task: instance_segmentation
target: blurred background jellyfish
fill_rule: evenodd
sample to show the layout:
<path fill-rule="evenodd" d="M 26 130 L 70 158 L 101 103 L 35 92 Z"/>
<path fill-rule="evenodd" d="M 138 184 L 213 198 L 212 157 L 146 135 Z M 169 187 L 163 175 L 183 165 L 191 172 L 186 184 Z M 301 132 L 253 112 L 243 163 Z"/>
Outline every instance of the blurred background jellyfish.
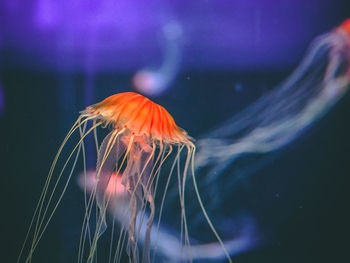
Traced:
<path fill-rule="evenodd" d="M 0 75 L 4 106 L 0 117 L 4 128 L 0 130 L 3 141 L 1 146 L 4 211 L 5 238 L 3 261 L 14 262 L 35 205 L 33 199 L 37 201 L 55 152 L 81 109 L 116 93 L 137 91 L 168 110 L 179 125 L 195 138 L 196 152 L 194 167 L 199 191 L 208 215 L 234 262 L 324 262 L 343 261 L 347 255 L 348 199 L 349 172 L 348 151 L 350 146 L 348 62 L 348 23 L 341 24 L 350 14 L 348 1 L 315 0 L 305 1 L 253 1 L 234 0 L 229 2 L 207 1 L 152 1 L 74 0 L 59 2 L 51 0 L 11 1 L 0 2 Z M 87 260 L 95 233 L 100 234 L 94 255 L 89 261 L 113 262 L 118 236 L 127 229 L 128 214 L 124 212 L 130 200 L 122 180 L 123 173 L 111 173 L 108 186 L 101 187 L 90 174 L 96 171 L 97 150 L 92 129 L 77 149 L 82 154 L 72 157 L 67 166 L 75 165 L 75 171 L 64 173 L 65 179 L 79 177 L 66 188 L 63 179 L 58 185 L 48 211 L 56 210 L 33 255 L 32 262 L 73 262 Z M 152 216 L 147 204 L 139 224 L 138 247 L 140 254 L 149 243 L 151 262 L 186 262 L 192 258 L 194 262 L 226 262 L 225 253 L 206 221 L 193 189 L 193 181 L 187 180 L 184 196 L 190 251 L 181 238 L 181 207 L 177 177 L 173 176 L 169 182 L 167 196 L 164 200 L 161 223 L 156 213 L 151 230 L 151 241 L 147 243 L 147 222 Z M 92 207 L 88 225 L 85 211 L 94 189 L 102 189 L 111 194 L 110 205 L 106 206 L 106 232 L 96 231 L 96 226 L 104 227 L 98 204 Z M 77 131 L 67 143 L 56 165 L 62 168 L 81 135 Z M 120 262 L 129 261 L 125 246 L 117 252 Z M 98 143 L 108 135 L 108 129 L 100 129 L 96 135 Z M 165 189 L 167 176 L 159 176 L 157 189 Z M 160 172 L 169 171 L 172 163 L 169 158 Z M 86 133 L 94 126 L 92 122 L 80 127 Z M 84 245 L 80 242 L 83 222 L 86 235 Z M 65 194 L 56 209 L 54 205 L 63 189 Z M 187 157 L 181 155 L 179 162 L 184 165 Z M 154 203 L 160 208 L 161 193 Z"/>
<path fill-rule="evenodd" d="M 198 168 L 211 163 L 220 173 L 242 154 L 253 153 L 265 153 L 277 150 L 299 137 L 310 125 L 321 117 L 347 92 L 350 82 L 350 19 L 347 19 L 337 28 L 328 34 L 323 35 L 314 40 L 305 57 L 297 68 L 284 82 L 256 101 L 219 128 L 206 135 L 198 143 L 200 149 L 196 163 Z"/>
<path fill-rule="evenodd" d="M 159 95 L 165 91 L 171 84 L 179 71 L 181 59 L 181 42 L 183 41 L 182 36 L 182 28 L 180 24 L 176 21 L 170 21 L 163 26 L 162 31 L 162 36 L 164 44 L 164 57 L 162 62 L 159 68 L 151 69 L 142 69 L 136 72 L 133 78 L 133 84 L 136 90 L 146 95 L 155 96 Z"/>

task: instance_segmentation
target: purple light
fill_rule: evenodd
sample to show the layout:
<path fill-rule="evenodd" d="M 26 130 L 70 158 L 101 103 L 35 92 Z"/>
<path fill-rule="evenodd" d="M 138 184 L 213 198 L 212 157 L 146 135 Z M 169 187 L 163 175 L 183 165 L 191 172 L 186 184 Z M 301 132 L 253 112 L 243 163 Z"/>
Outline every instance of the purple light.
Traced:
<path fill-rule="evenodd" d="M 162 57 L 163 44 L 158 35 L 169 21 L 177 20 L 182 25 L 184 40 L 182 55 L 183 59 L 181 67 L 190 69 L 207 68 L 253 68 L 286 65 L 297 61 L 296 54 L 301 54 L 309 41 L 321 32 L 327 31 L 342 19 L 337 19 L 333 11 L 341 9 L 341 4 L 330 0 L 290 1 L 279 2 L 268 0 L 259 1 L 255 0 L 251 1 L 235 0 L 227 2 L 208 1 L 204 2 L 179 0 L 175 1 L 166 0 L 136 1 L 90 0 L 61 1 L 47 0 L 35 0 L 20 4 L 13 0 L 4 0 L 1 4 L 6 12 L 0 18 L 3 27 L 4 46 L 13 50 L 27 64 L 69 70 L 80 70 L 85 68 L 87 53 L 93 53 L 95 70 L 137 70 L 153 63 L 157 64 Z"/>

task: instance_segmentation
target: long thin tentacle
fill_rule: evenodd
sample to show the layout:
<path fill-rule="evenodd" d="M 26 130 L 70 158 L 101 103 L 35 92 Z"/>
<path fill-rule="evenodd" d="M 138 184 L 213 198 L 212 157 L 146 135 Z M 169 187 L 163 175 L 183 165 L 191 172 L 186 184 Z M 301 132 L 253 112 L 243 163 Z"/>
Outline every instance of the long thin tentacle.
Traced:
<path fill-rule="evenodd" d="M 207 222 L 213 233 L 217 239 L 225 253 L 226 257 L 229 262 L 230 263 L 232 263 L 232 260 L 222 240 L 216 230 L 206 211 L 199 193 L 198 187 L 196 181 L 194 170 L 194 160 L 195 150 L 195 146 L 193 145 L 192 155 L 191 162 L 191 173 L 193 181 L 193 183 L 196 195 L 200 206 L 204 216 L 205 217 Z"/>

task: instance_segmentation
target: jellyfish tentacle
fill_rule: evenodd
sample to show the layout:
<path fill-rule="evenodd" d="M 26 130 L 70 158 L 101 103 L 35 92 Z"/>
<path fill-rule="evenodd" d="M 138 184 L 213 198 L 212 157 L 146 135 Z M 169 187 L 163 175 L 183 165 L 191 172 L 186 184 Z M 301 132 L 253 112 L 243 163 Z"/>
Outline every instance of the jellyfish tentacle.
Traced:
<path fill-rule="evenodd" d="M 146 184 L 144 192 L 146 193 L 145 197 L 146 199 L 148 195 L 148 199 L 144 200 L 150 202 L 150 206 L 151 212 L 147 223 L 147 227 L 144 244 L 143 255 L 143 262 L 150 262 L 150 241 L 151 229 L 155 213 L 154 196 L 156 195 L 159 177 L 160 175 L 161 167 L 167 158 L 168 158 L 172 151 L 171 143 L 169 147 L 169 151 L 165 156 L 166 148 L 163 144 L 163 142 L 160 142 L 159 153 L 156 161 L 152 168 L 151 175 L 152 175 Z M 142 219 L 144 215 L 146 206 L 144 207 L 143 211 L 141 211 Z M 155 187 L 150 187 L 154 184 L 154 180 L 156 180 Z M 140 222 L 139 231 L 141 230 L 141 224 Z M 157 165 L 160 159 L 160 162 L 158 166 Z M 156 171 L 153 170 L 157 167 Z"/>
<path fill-rule="evenodd" d="M 78 262 L 82 262 L 83 260 L 83 253 L 85 245 L 86 236 L 89 228 L 89 225 L 88 227 L 91 211 L 93 204 L 96 192 L 96 188 L 94 187 L 90 195 L 87 207 L 86 207 L 83 221 L 82 228 L 80 236 L 78 255 Z M 91 247 L 91 237 L 89 237 L 89 244 Z"/>
<path fill-rule="evenodd" d="M 97 167 L 97 172 L 96 176 L 97 182 L 97 191 L 96 200 L 98 205 L 101 211 L 106 201 L 106 193 L 107 193 L 106 189 L 108 185 L 111 176 L 117 165 L 119 158 L 123 153 L 126 150 L 123 143 L 120 143 L 120 140 L 118 140 L 118 136 L 122 133 L 118 131 L 113 131 L 108 135 L 107 135 L 103 142 L 102 142 L 98 156 Z"/>
<path fill-rule="evenodd" d="M 178 151 L 171 166 L 169 173 L 167 177 L 167 180 L 162 197 L 160 206 L 159 210 L 159 214 L 157 224 L 156 232 L 158 235 L 160 226 L 165 199 L 167 193 L 171 178 L 172 175 L 178 160 L 182 151 L 184 147 L 184 145 L 183 145 L 179 147 L 178 146 Z M 173 148 L 172 144 L 169 144 L 169 151 L 166 157 L 170 156 L 173 150 Z M 153 258 L 152 261 L 154 262 L 155 257 L 157 249 L 157 241 L 154 248 Z"/>
<path fill-rule="evenodd" d="M 182 186 L 182 192 L 181 203 L 182 201 L 181 210 L 181 216 L 183 219 L 185 239 L 185 246 L 189 248 L 188 252 L 191 253 L 191 249 L 190 250 L 191 245 L 189 239 L 188 227 L 186 214 L 185 207 L 185 188 L 187 177 L 188 168 L 190 164 L 192 157 L 192 147 L 191 147 L 188 145 L 186 145 L 187 149 L 187 154 L 185 163 L 183 171 Z M 192 258 L 191 254 L 189 256 L 191 262 L 192 262 Z"/>
<path fill-rule="evenodd" d="M 143 145 L 144 141 L 142 140 L 134 145 L 133 150 L 130 152 L 130 156 L 127 167 L 123 174 L 125 186 L 129 186 L 128 189 L 130 193 L 130 197 L 131 201 L 129 207 L 132 211 L 131 216 L 130 223 L 128 231 L 129 235 L 129 241 L 128 246 L 130 253 L 134 259 L 138 259 L 137 243 L 139 231 L 136 231 L 137 214 L 144 209 L 145 205 L 144 197 L 145 193 L 142 194 L 142 189 L 144 185 L 144 177 L 148 178 L 152 176 L 150 170 L 151 169 L 156 148 L 155 142 L 149 150 L 147 144 Z M 139 226 L 142 222 L 142 216 L 138 216 L 139 222 Z"/>
<path fill-rule="evenodd" d="M 81 148 L 82 148 L 83 165 L 84 181 L 84 201 L 85 211 L 87 208 L 88 204 L 87 195 L 87 191 L 86 187 L 87 183 L 87 174 L 86 161 L 85 148 L 84 141 L 83 139 Z M 85 122 L 83 130 L 82 128 L 81 130 L 81 126 L 79 127 L 80 137 L 83 137 L 84 132 L 86 128 L 86 123 Z M 89 226 L 87 227 L 88 233 L 88 238 L 91 244 L 91 235 Z M 94 118 L 93 123 L 94 126 L 96 124 L 96 120 Z M 94 135 L 96 131 L 96 129 L 94 129 Z"/>
<path fill-rule="evenodd" d="M 148 263 L 149 261 L 150 263 L 150 252 L 149 254 L 150 248 L 151 230 L 154 217 L 155 213 L 155 206 L 154 199 L 152 194 L 147 194 L 148 197 L 147 200 L 149 204 L 150 210 L 150 214 L 149 218 L 147 222 L 147 227 L 144 244 L 145 244 L 144 247 L 143 251 L 142 262 Z"/>
<path fill-rule="evenodd" d="M 137 243 L 139 239 L 139 235 L 140 236 L 143 224 L 146 214 L 147 203 L 148 201 L 147 197 L 151 194 L 151 192 L 148 186 L 149 186 L 150 179 L 153 177 L 153 174 L 150 174 L 149 179 L 149 181 L 148 179 L 145 185 L 142 181 L 141 179 L 140 184 L 140 192 L 142 193 L 140 197 L 139 198 L 140 202 L 140 206 L 138 210 L 138 225 L 135 237 L 136 237 L 135 242 Z"/>
<path fill-rule="evenodd" d="M 112 256 L 112 252 L 114 237 L 115 226 L 116 216 L 114 212 L 112 219 L 111 238 L 110 236 L 109 249 L 108 263 L 112 262 L 111 261 Z"/>
<path fill-rule="evenodd" d="M 119 239 L 118 237 L 117 247 L 114 255 L 114 259 L 113 262 L 120 262 L 121 256 L 122 251 L 124 247 L 125 241 L 127 235 L 126 224 L 127 223 L 123 222 L 120 232 Z"/>
<path fill-rule="evenodd" d="M 99 168 L 98 166 L 96 177 L 97 183 L 94 190 L 96 193 L 96 201 L 100 211 L 98 219 L 92 244 L 90 248 L 90 252 L 88 257 L 88 261 L 92 260 L 97 246 L 97 242 L 99 238 L 106 228 L 105 216 L 111 195 L 107 195 L 107 199 L 106 201 L 105 190 L 107 186 L 109 178 L 116 164 L 116 157 L 119 155 L 110 155 L 115 143 L 118 138 L 126 129 L 121 130 L 116 130 L 111 132 L 111 136 L 105 140 L 106 144 L 102 143 L 98 159 L 99 161 L 103 151 L 103 156 L 101 162 L 98 161 Z M 106 163 L 108 169 L 106 169 L 107 176 L 102 175 L 103 179 L 101 182 L 101 173 L 103 168 Z M 128 147 L 125 154 L 122 162 L 120 166 L 121 167 L 123 165 L 126 156 L 130 150 Z M 111 156 L 113 159 L 107 162 L 107 158 Z M 89 215 L 90 217 L 91 210 L 90 208 Z M 118 172 L 116 174 L 120 172 L 120 167 Z"/>
<path fill-rule="evenodd" d="M 93 243 L 91 247 L 90 252 L 88 259 L 90 262 L 91 260 L 97 245 L 97 241 L 102 227 L 105 219 L 105 215 L 106 209 L 110 200 L 111 195 L 108 195 L 107 202 L 106 200 L 106 205 L 103 206 L 103 209 L 99 209 L 101 210 L 100 214 L 99 221 L 96 228 Z M 135 135 L 131 135 L 129 141 L 127 149 L 124 155 L 118 170 L 115 174 L 119 174 L 124 163 L 132 148 L 134 140 Z"/>
<path fill-rule="evenodd" d="M 83 253 L 85 245 L 86 235 L 88 234 L 89 245 L 91 246 L 91 238 L 89 222 L 94 199 L 95 199 L 96 191 L 96 185 L 95 185 L 90 194 L 89 200 L 85 206 L 85 212 L 82 226 L 82 230 L 80 236 L 79 243 L 78 258 L 78 262 L 82 262 L 83 260 Z M 97 147 L 98 147 L 96 129 L 94 129 L 94 135 L 96 146 Z M 93 119 L 93 124 L 95 124 L 97 119 Z M 86 193 L 86 181 L 85 184 L 84 190 Z M 97 148 L 97 152 L 98 152 L 98 148 Z"/>
<path fill-rule="evenodd" d="M 38 214 L 37 221 L 35 226 L 35 230 L 34 239 L 36 239 L 37 235 L 37 231 L 39 226 L 40 218 L 44 219 L 45 213 L 41 216 L 41 212 L 45 201 L 46 195 L 50 185 L 51 179 L 59 157 L 63 149 L 63 148 L 68 140 L 75 131 L 89 120 L 89 118 L 85 119 L 81 122 L 82 116 L 79 116 L 77 120 L 68 133 L 61 145 L 58 151 L 50 168 L 47 179 L 44 186 L 43 190 L 38 203 Z M 48 202 L 47 206 L 48 208 L 48 206 L 50 202 Z"/>
<path fill-rule="evenodd" d="M 163 145 L 163 143 L 161 143 L 160 146 L 160 152 L 162 152 L 162 156 L 161 157 L 160 162 L 155 172 L 154 173 L 154 177 L 150 183 L 151 184 L 153 185 L 154 184 L 154 180 L 156 180 L 154 188 L 154 196 L 156 196 L 158 188 L 159 178 L 160 178 L 161 168 L 165 161 L 166 161 L 170 154 L 170 152 L 169 151 L 166 155 L 167 147 L 167 145 Z M 153 172 L 152 173 L 153 175 Z M 154 179 L 155 178 L 157 179 Z"/>
<path fill-rule="evenodd" d="M 182 247 L 183 245 L 184 226 L 183 224 L 183 210 L 182 195 L 182 191 L 181 170 L 181 162 L 180 158 L 178 158 L 176 163 L 177 175 L 178 187 L 178 191 L 180 203 L 181 212 L 180 225 L 180 243 Z M 183 252 L 182 250 L 181 252 Z"/>
<path fill-rule="evenodd" d="M 92 197 L 91 201 L 89 211 L 86 212 L 86 218 L 88 218 L 84 221 L 87 223 L 88 222 L 91 215 L 92 207 L 93 207 L 93 203 L 92 201 L 95 200 L 96 201 L 99 212 L 96 209 L 96 219 L 97 225 L 94 237 L 95 240 L 97 231 L 101 226 L 101 221 L 103 226 L 103 218 L 100 216 L 104 217 L 105 211 L 108 205 L 108 201 L 107 201 L 105 206 L 104 206 L 102 201 L 103 197 L 104 189 L 105 191 L 105 186 L 101 187 L 97 183 L 93 189 L 91 197 Z M 116 130 L 110 133 L 111 137 L 109 137 L 105 140 L 105 144 L 101 145 L 101 149 L 103 148 L 104 150 L 100 150 L 100 153 L 104 152 L 102 159 L 102 161 L 100 161 L 100 157 L 98 163 L 99 168 L 95 170 L 97 170 L 96 179 L 98 180 L 100 179 L 101 171 L 102 168 L 107 159 L 110 155 L 112 149 L 119 135 L 123 133 L 126 130 L 124 129 L 120 130 Z M 99 196 L 99 200 L 98 201 L 96 195 L 97 195 L 97 191 L 102 192 Z M 109 161 L 112 165 L 113 168 L 113 162 Z M 102 233 L 101 229 L 99 231 Z M 112 168 L 110 167 L 110 169 L 114 169 Z M 99 155 L 102 156 L 102 154 Z M 109 177 L 109 175 L 106 176 Z M 107 147 L 106 145 L 107 142 Z M 99 216 L 97 215 L 100 214 Z M 98 239 L 99 235 L 97 238 Z M 94 253 L 95 255 L 95 250 Z"/>
<path fill-rule="evenodd" d="M 222 165 L 223 163 L 230 164 L 244 153 L 266 153 L 278 150 L 299 138 L 310 125 L 318 120 L 328 112 L 350 87 L 350 34 L 341 26 L 331 32 L 314 40 L 301 63 L 287 79 L 258 100 L 235 116 L 226 124 L 206 135 L 207 138 L 215 136 L 215 140 L 205 139 L 198 141 L 201 148 L 196 163 L 198 168 L 203 167 L 210 163 L 214 163 L 215 168 L 226 169 L 228 165 Z M 259 140 L 252 140 L 252 134 L 256 139 L 260 136 Z"/>
<path fill-rule="evenodd" d="M 93 205 L 93 202 L 95 199 L 97 191 L 100 187 L 100 185 L 96 184 L 93 189 L 90 196 L 88 205 L 86 208 L 83 222 L 82 231 L 81 233 L 79 245 L 78 262 L 82 262 L 83 258 L 82 252 L 84 251 L 85 242 L 86 238 L 86 234 L 89 227 L 89 222 Z M 100 178 L 101 168 L 102 168 L 101 163 L 105 163 L 107 158 L 109 157 L 110 151 L 113 149 L 109 146 L 113 145 L 119 134 L 120 134 L 125 130 L 114 130 L 116 131 L 112 131 L 109 135 L 108 134 L 101 145 L 101 150 L 103 147 L 103 150 L 98 151 L 101 152 L 99 153 L 104 152 L 103 157 L 101 161 L 101 157 L 98 161 L 99 166 L 97 170 L 97 174 L 96 177 Z M 109 161 L 110 165 L 114 162 L 110 161 Z M 90 243 L 90 247 L 91 245 L 91 241 L 89 241 Z M 100 153 L 99 156 L 102 156 Z"/>
<path fill-rule="evenodd" d="M 137 263 L 139 258 L 138 253 L 137 244 L 135 235 L 136 221 L 138 210 L 138 203 L 137 196 L 135 195 L 131 198 L 130 202 L 131 208 L 131 214 L 130 221 L 128 229 L 128 234 L 129 238 L 127 244 L 127 252 L 131 260 L 132 257 Z"/>
<path fill-rule="evenodd" d="M 28 241 L 29 236 L 34 224 L 35 218 L 37 218 L 37 222 L 41 216 L 40 217 L 43 202 L 44 202 L 48 187 L 50 183 L 53 171 L 54 168 L 62 150 L 68 140 L 72 134 L 76 129 L 82 117 L 83 116 L 79 116 L 77 120 L 73 125 L 60 146 L 58 151 L 51 166 L 42 191 L 41 193 L 35 209 L 30 223 L 23 243 L 19 254 L 17 259 L 17 263 L 19 262 L 22 257 L 23 252 L 26 245 Z M 34 231 L 34 236 L 36 236 L 37 228 L 37 224 L 39 223 L 36 223 L 36 227 Z"/>
<path fill-rule="evenodd" d="M 39 237 L 36 243 L 38 243 L 44 232 L 55 211 L 56 210 L 59 203 L 62 198 L 65 191 L 69 183 L 71 177 L 73 173 L 77 160 L 78 159 L 82 140 L 94 129 L 98 126 L 102 124 L 102 122 L 98 123 L 89 129 L 83 136 L 75 146 L 63 166 L 54 186 L 42 217 L 42 219 L 38 228 L 38 229 L 42 228 L 42 226 L 44 222 L 44 218 L 45 218 L 48 211 L 49 206 L 51 203 L 54 193 L 55 192 L 60 180 L 61 180 L 63 173 L 74 153 L 77 149 L 78 149 L 75 160 L 74 161 L 70 173 L 58 200 L 54 206 L 53 210 L 48 218 L 47 222 L 43 228 Z"/>
<path fill-rule="evenodd" d="M 97 154 L 99 150 L 98 136 L 97 133 L 97 129 L 96 129 L 92 132 L 94 132 L 94 138 L 96 149 Z M 97 124 L 96 123 L 96 119 L 93 120 L 93 125 Z"/>
<path fill-rule="evenodd" d="M 113 262 L 120 262 L 121 254 L 122 251 L 124 246 L 125 240 L 127 234 L 126 233 L 126 220 L 121 220 L 121 225 L 119 234 L 118 238 L 116 242 L 116 248 L 113 257 Z M 122 214 L 126 215 L 125 214 L 128 212 L 124 210 Z"/>
<path fill-rule="evenodd" d="M 188 145 L 184 145 L 186 146 L 188 150 L 187 152 L 186 159 L 183 170 L 181 170 L 181 166 L 180 161 L 178 159 L 177 166 L 178 188 L 180 201 L 181 211 L 181 217 L 180 238 L 180 244 L 184 243 L 183 242 L 183 237 L 184 239 L 185 247 L 190 247 L 190 244 L 188 230 L 186 214 L 185 209 L 185 188 L 187 175 L 188 167 L 190 162 L 191 156 L 189 153 L 190 149 L 189 151 Z M 193 257 L 189 256 L 188 255 L 188 259 L 189 257 L 192 263 L 192 258 Z M 182 173 L 182 178 L 181 176 Z"/>
<path fill-rule="evenodd" d="M 214 226 L 207 213 L 201 198 L 198 188 L 195 176 L 194 169 L 194 163 L 195 151 L 196 149 L 194 145 L 192 147 L 191 172 L 191 175 L 194 187 L 195 193 L 197 197 L 198 202 L 200 206 L 204 216 L 207 222 L 213 233 L 217 239 L 224 252 L 229 263 L 232 263 L 232 260 L 222 240 L 216 230 Z"/>
<path fill-rule="evenodd" d="M 159 172 L 159 167 L 163 162 L 162 158 L 164 158 L 164 153 L 165 147 L 164 149 L 163 144 L 160 144 L 159 151 L 157 158 L 152 168 L 152 170 L 144 188 L 144 196 L 145 202 L 149 203 L 150 210 L 150 214 L 147 223 L 146 222 L 147 227 L 145 235 L 144 245 L 142 258 L 142 262 L 150 262 L 150 253 L 151 231 L 155 213 L 155 209 L 154 198 L 156 194 L 156 189 L 157 183 L 155 187 L 153 187 L 153 183 L 155 179 L 158 182 L 159 175 L 158 170 Z M 143 219 L 143 217 L 145 213 L 145 208 L 141 213 Z M 140 223 L 139 232 L 142 224 L 142 220 Z M 157 168 L 155 172 L 154 171 L 157 166 Z"/>
<path fill-rule="evenodd" d="M 113 209 L 112 207 L 112 224 L 110 242 L 109 246 L 109 250 L 108 263 L 111 263 L 111 261 L 113 257 L 113 262 L 115 262 L 115 254 L 112 252 L 113 250 L 115 239 L 115 232 L 117 221 L 119 218 L 121 221 L 121 225 L 120 232 L 121 234 L 124 229 L 124 223 L 121 219 L 120 215 L 118 214 L 123 214 L 124 208 L 123 210 L 124 206 L 123 208 Z M 122 187 L 117 179 L 122 176 L 120 175 L 116 175 L 112 178 L 110 179 L 115 181 L 111 184 L 115 186 L 113 190 L 112 188 L 112 193 L 110 193 L 114 195 L 113 199 L 114 197 L 118 203 L 124 202 L 124 200 L 118 200 L 118 188 Z M 125 187 L 122 193 L 119 194 L 123 197 L 121 198 L 124 199 L 123 195 L 125 195 Z M 110 206 L 113 207 L 113 204 Z M 118 212 L 121 211 L 123 212 Z"/>
<path fill-rule="evenodd" d="M 35 231 L 30 251 L 26 261 L 30 262 L 34 251 L 45 231 L 49 223 L 59 204 L 62 199 L 70 180 L 79 155 L 81 143 L 84 137 L 85 137 L 95 128 L 101 124 L 101 122 L 96 124 L 96 126 L 89 129 L 79 141 L 73 149 L 69 155 L 65 163 L 62 168 L 56 181 L 51 192 L 51 194 L 45 206 L 43 214 L 41 216 L 40 214 L 43 207 L 47 190 L 46 189 L 39 209 Z M 66 182 L 63 187 L 63 189 L 57 200 L 57 201 L 47 219 L 45 224 L 44 221 L 46 216 L 54 194 L 65 169 L 74 153 L 78 148 L 78 151 L 70 172 Z M 79 126 L 74 127 L 74 129 L 71 129 L 73 133 Z M 71 134 L 70 132 L 66 137 Z M 49 174 L 51 178 L 52 174 Z M 53 173 L 53 168 L 51 172 Z M 49 186 L 49 181 L 47 187 Z"/>
<path fill-rule="evenodd" d="M 84 201 L 85 211 L 88 211 L 92 198 L 92 194 L 90 194 L 89 200 L 87 197 L 87 188 L 86 190 L 87 182 L 87 176 L 86 161 L 85 152 L 84 139 L 82 142 L 82 151 L 83 163 L 84 183 Z M 85 219 L 84 219 L 80 236 L 79 243 L 78 257 L 78 262 L 80 262 L 81 254 L 81 247 L 85 226 Z M 86 233 L 88 237 L 87 238 L 89 242 L 89 243 L 91 247 L 91 232 L 89 224 L 87 224 L 86 227 Z M 93 130 L 94 135 L 95 143 L 97 143 L 97 128 Z M 82 131 L 80 127 L 79 126 L 80 137 L 83 137 L 84 132 Z M 96 119 L 93 119 L 93 126 L 96 125 Z"/>
<path fill-rule="evenodd" d="M 144 207 L 138 207 L 142 202 L 138 204 L 137 200 L 142 200 L 142 195 L 140 192 L 139 186 L 143 184 L 141 179 L 145 173 L 150 174 L 146 172 L 147 167 L 149 167 L 150 163 L 153 158 L 155 150 L 155 145 L 153 145 L 151 152 L 147 159 L 144 157 L 147 157 L 147 153 L 143 158 L 147 160 L 142 162 L 141 163 L 145 163 L 140 166 L 140 161 L 137 165 L 134 160 L 130 157 L 126 168 L 123 174 L 123 180 L 122 182 L 126 187 L 128 189 L 130 202 L 129 203 L 128 210 L 131 210 L 130 217 L 130 222 L 136 223 L 136 216 L 139 210 Z M 127 228 L 125 223 L 122 228 L 129 232 L 129 238 L 135 239 L 132 245 L 130 242 L 130 239 L 127 245 L 129 253 L 133 255 L 134 258 L 138 258 L 137 257 L 138 252 L 134 250 L 138 248 L 135 246 L 137 242 L 137 237 L 134 236 L 135 230 L 136 225 L 129 223 Z M 125 236 L 125 232 L 121 231 L 119 237 L 117 246 L 117 250 L 115 254 L 115 259 L 120 259 L 119 255 L 124 244 Z M 142 152 L 147 152 L 143 146 L 142 149 L 138 149 Z M 129 155 L 135 154 L 135 147 L 133 147 L 133 151 Z M 138 172 L 134 173 L 136 169 Z M 131 176 L 134 174 L 136 176 Z"/>
<path fill-rule="evenodd" d="M 152 168 L 149 172 L 149 168 L 142 174 L 141 185 L 143 192 L 142 198 L 143 206 L 139 213 L 140 215 L 139 214 L 140 221 L 138 229 L 137 236 L 139 236 L 144 218 L 146 210 L 147 196 L 152 193 L 150 187 L 156 175 L 154 172 L 155 167 L 157 167 L 159 159 L 161 158 L 163 148 L 161 147 L 158 154 L 155 162 L 151 161 L 153 162 Z M 156 144 L 157 143 L 153 142 L 153 149 L 156 149 Z"/>
<path fill-rule="evenodd" d="M 136 246 L 143 218 L 143 214 L 146 207 L 144 203 L 150 200 L 149 195 L 153 195 L 153 187 L 150 188 L 156 174 L 154 172 L 158 173 L 160 167 L 156 168 L 161 159 L 161 164 L 165 161 L 160 158 L 164 157 L 163 146 L 162 146 L 154 164 L 150 166 L 150 160 L 152 160 L 156 149 L 156 143 L 153 142 L 151 154 L 148 154 L 151 150 L 147 150 L 148 146 L 144 145 L 142 139 L 138 145 L 130 152 L 131 157 L 126 170 L 124 172 L 124 184 L 129 187 L 129 190 L 132 190 L 131 197 L 131 202 L 130 204 L 132 212 L 130 221 L 136 223 L 136 215 L 139 214 L 138 228 L 137 235 L 135 231 L 136 224 L 130 224 L 128 233 L 132 242 L 129 242 L 128 247 L 129 254 L 136 260 L 138 260 L 138 252 Z M 120 238 L 118 241 L 118 251 L 120 247 Z M 126 178 L 129 178 L 129 183 Z M 143 193 L 142 192 L 140 187 L 142 187 Z M 135 162 L 134 160 L 141 160 Z M 139 202 L 139 206 L 136 202 Z"/>

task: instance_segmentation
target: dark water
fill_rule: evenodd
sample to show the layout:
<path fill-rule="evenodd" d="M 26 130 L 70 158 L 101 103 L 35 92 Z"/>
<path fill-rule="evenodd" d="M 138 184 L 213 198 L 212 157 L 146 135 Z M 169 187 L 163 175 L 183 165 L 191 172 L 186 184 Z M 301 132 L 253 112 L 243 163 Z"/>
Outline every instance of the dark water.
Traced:
<path fill-rule="evenodd" d="M 256 165 L 242 175 L 228 175 L 217 180 L 208 191 L 220 191 L 226 194 L 220 206 L 212 207 L 208 198 L 210 213 L 214 214 L 214 220 L 220 221 L 243 211 L 253 216 L 264 240 L 261 245 L 234 257 L 235 262 L 330 262 L 341 261 L 346 255 L 348 223 L 347 206 L 349 198 L 349 158 L 348 151 L 350 147 L 348 118 L 350 111 L 349 96 L 345 96 L 329 114 L 306 132 L 304 136 L 291 145 L 278 152 L 252 162 L 254 156 L 249 156 L 237 162 L 237 166 L 247 161 Z M 32 212 L 51 162 L 58 147 L 68 129 L 78 115 L 78 111 L 84 108 L 84 76 L 79 74 L 69 75 L 60 75 L 50 72 L 42 72 L 15 68 L 2 70 L 1 75 L 5 97 L 5 111 L 1 114 L 2 130 L 2 188 L 4 248 L 3 258 L 12 263 L 18 252 Z M 155 99 L 172 113 L 180 126 L 186 128 L 191 135 L 196 137 L 253 101 L 286 76 L 287 72 L 239 74 L 228 72 L 189 72 L 180 75 L 174 85 L 167 94 Z M 81 215 L 78 211 L 81 207 L 82 195 L 73 180 L 71 186 L 38 249 L 38 257 L 35 262 L 44 262 L 48 258 L 53 262 L 73 262 L 75 258 L 72 254 L 77 243 L 73 242 L 80 234 Z M 94 83 L 96 87 L 94 97 L 98 100 L 114 93 L 130 90 L 129 75 L 104 74 L 96 76 Z M 205 240 L 199 229 L 194 226 L 191 230 L 194 235 Z M 93 155 L 88 164 L 94 166 Z M 231 185 L 224 180 L 236 180 Z"/>

